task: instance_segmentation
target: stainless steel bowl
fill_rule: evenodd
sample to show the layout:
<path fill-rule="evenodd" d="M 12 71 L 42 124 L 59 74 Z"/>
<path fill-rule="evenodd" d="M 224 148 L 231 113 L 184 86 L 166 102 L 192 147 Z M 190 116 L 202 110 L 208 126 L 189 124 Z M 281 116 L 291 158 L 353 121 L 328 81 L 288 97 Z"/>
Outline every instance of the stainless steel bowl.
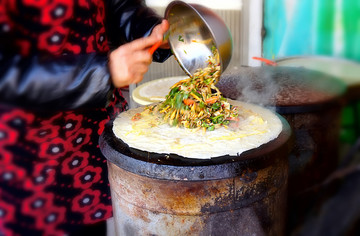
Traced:
<path fill-rule="evenodd" d="M 175 57 L 183 69 L 188 75 L 192 75 L 198 68 L 203 68 L 207 66 L 207 58 L 212 55 L 212 48 L 215 46 L 218 50 L 220 59 L 221 73 L 226 69 L 230 61 L 232 53 L 232 40 L 231 33 L 222 19 L 215 13 L 211 10 L 201 5 L 195 4 L 188 4 L 181 1 L 173 1 L 167 7 L 165 13 L 165 17 L 169 22 L 170 26 L 169 43 Z"/>

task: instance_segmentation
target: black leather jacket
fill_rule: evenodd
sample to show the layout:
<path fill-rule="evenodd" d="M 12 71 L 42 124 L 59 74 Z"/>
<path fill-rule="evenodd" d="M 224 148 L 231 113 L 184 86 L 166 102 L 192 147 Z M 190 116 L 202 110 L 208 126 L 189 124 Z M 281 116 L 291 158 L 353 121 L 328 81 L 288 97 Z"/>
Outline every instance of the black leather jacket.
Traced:
<path fill-rule="evenodd" d="M 0 53 L 0 103 L 12 106 L 19 106 L 23 108 L 37 109 L 62 110 L 96 107 L 104 107 L 108 100 L 109 93 L 112 87 L 107 65 L 107 55 L 101 55 L 96 53 L 75 55 L 66 55 L 50 58 L 37 55 L 33 55 L 25 58 L 15 54 L 6 52 L 6 48 L 2 45 Z M 106 28 L 110 49 L 116 48 L 117 46 L 135 39 L 149 35 L 153 27 L 157 24 L 161 22 L 161 18 L 143 4 L 141 0 L 114 0 L 110 1 L 106 1 Z M 164 60 L 171 55 L 169 50 L 157 50 L 154 54 L 154 60 L 159 62 Z"/>

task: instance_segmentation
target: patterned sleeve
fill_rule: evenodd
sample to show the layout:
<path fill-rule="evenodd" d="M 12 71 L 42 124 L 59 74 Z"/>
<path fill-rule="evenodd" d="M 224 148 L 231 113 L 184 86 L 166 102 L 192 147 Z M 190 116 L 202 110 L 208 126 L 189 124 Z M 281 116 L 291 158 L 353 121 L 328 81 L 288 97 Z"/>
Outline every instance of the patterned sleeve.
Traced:
<path fill-rule="evenodd" d="M 8 104 L 32 109 L 65 110 L 82 108 L 99 107 L 105 107 L 111 91 L 111 86 L 107 64 L 107 56 L 94 53 L 91 54 L 65 56 L 52 59 L 48 57 L 45 59 L 37 56 L 27 57 L 15 56 L 7 57 L 0 61 L 0 101 Z"/>

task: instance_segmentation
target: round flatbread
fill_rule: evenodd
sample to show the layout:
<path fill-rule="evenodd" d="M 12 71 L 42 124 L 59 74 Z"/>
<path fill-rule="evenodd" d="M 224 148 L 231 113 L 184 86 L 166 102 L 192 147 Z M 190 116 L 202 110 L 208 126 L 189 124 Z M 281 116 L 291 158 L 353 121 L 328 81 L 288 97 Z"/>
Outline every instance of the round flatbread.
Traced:
<path fill-rule="evenodd" d="M 170 89 L 170 87 L 176 83 L 177 82 L 189 77 L 185 76 L 178 76 L 176 77 L 169 77 L 150 81 L 146 83 L 139 85 L 141 86 L 136 87 L 132 93 L 132 97 L 136 103 L 140 104 L 141 105 L 149 105 L 155 102 L 165 101 L 165 96 L 169 93 Z"/>
<path fill-rule="evenodd" d="M 176 154 L 188 158 L 208 159 L 214 157 L 226 155 L 236 156 L 245 151 L 256 148 L 278 137 L 282 129 L 282 123 L 278 116 L 270 110 L 252 104 L 229 100 L 230 104 L 238 106 L 240 122 L 232 123 L 227 127 L 218 128 L 213 131 L 205 131 L 201 129 L 191 129 L 175 127 L 163 122 L 161 118 L 144 111 L 144 107 L 129 110 L 118 115 L 113 124 L 113 131 L 116 136 L 130 146 L 130 147 L 149 152 L 167 154 Z M 133 121 L 132 119 L 136 113 L 141 113 L 141 119 Z"/>

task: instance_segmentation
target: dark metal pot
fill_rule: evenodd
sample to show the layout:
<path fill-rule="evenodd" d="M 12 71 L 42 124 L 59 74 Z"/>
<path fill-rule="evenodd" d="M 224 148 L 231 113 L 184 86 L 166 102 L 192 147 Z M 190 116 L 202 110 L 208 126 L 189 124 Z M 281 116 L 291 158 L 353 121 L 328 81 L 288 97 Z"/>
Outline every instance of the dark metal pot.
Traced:
<path fill-rule="evenodd" d="M 288 167 L 288 161 L 287 156 L 291 149 L 291 128 L 282 117 L 283 129 L 280 135 L 272 141 L 238 156 L 225 156 L 209 159 L 191 159 L 172 154 L 160 154 L 146 152 L 131 148 L 115 136 L 112 131 L 112 122 L 108 124 L 100 138 L 100 148 L 108 161 L 110 188 L 111 186 L 114 215 L 117 235 L 125 236 L 132 235 L 220 235 L 283 235 L 285 231 Z"/>
<path fill-rule="evenodd" d="M 241 67 L 236 69 L 230 70 L 222 76 L 217 86 L 224 95 L 229 98 L 263 105 L 268 107 L 272 107 L 288 121 L 294 132 L 295 138 L 295 143 L 294 148 L 289 157 L 289 166 L 290 170 L 289 181 L 289 195 L 295 195 L 314 185 L 318 184 L 326 178 L 336 167 L 338 163 L 339 153 L 339 137 L 341 117 L 341 112 L 344 105 L 343 99 L 346 89 L 346 85 L 340 80 L 334 77 L 318 72 L 302 68 L 282 67 L 281 66 L 275 67 L 263 66 L 265 67 Z"/>

